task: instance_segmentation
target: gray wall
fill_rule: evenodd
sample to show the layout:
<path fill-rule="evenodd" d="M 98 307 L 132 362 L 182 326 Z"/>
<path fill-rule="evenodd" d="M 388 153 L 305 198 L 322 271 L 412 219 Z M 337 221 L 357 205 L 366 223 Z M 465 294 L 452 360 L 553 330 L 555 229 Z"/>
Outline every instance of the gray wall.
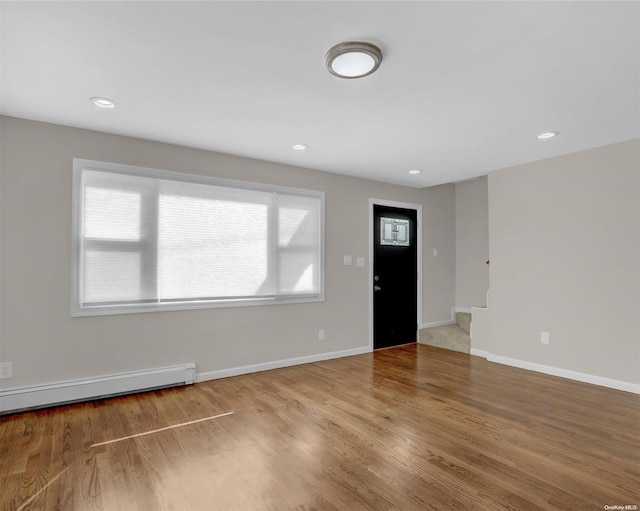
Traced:
<path fill-rule="evenodd" d="M 479 347 L 496 355 L 632 383 L 640 383 L 640 140 L 625 142 L 496 171 L 489 173 L 490 279 L 490 342 Z M 540 343 L 541 330 L 550 333 L 550 342 L 547 346 Z"/>
<path fill-rule="evenodd" d="M 455 184 L 456 238 L 455 273 L 456 290 L 455 301 L 456 307 L 465 308 L 486 306 L 486 297 L 489 286 L 489 267 L 486 263 L 489 257 L 488 178 L 484 176 L 473 180 Z"/>
<path fill-rule="evenodd" d="M 470 215 L 461 199 L 469 194 L 479 200 L 472 210 L 482 210 L 480 181 L 422 189 L 413 189 L 182 147 L 5 117 L 1 120 L 0 175 L 1 208 L 0 359 L 13 362 L 14 378 L 0 381 L 3 389 L 196 361 L 200 373 L 369 346 L 368 269 L 342 265 L 343 254 L 369 257 L 369 198 L 423 204 L 423 323 L 447 321 L 457 298 L 469 303 L 454 274 L 464 271 L 456 240 L 468 226 L 455 224 Z M 71 166 L 74 157 L 320 190 L 326 193 L 326 302 L 319 303 L 74 318 L 70 318 Z M 492 172 L 489 176 L 489 234 L 491 267 L 490 340 L 480 348 L 493 354 L 629 382 L 640 383 L 640 183 L 640 141 L 636 140 Z M 539 344 L 542 330 L 551 333 L 550 345 Z M 320 328 L 326 329 L 327 341 L 316 340 Z M 480 256 L 482 240 L 474 244 Z"/>
<path fill-rule="evenodd" d="M 424 257 L 422 322 L 448 321 L 454 303 L 455 285 L 455 210 L 453 185 L 414 189 L 182 147 L 13 118 L 1 119 L 1 228 L 0 359 L 13 362 L 13 378 L 0 381 L 3 389 L 143 369 L 194 361 L 200 373 L 369 346 L 369 267 L 343 266 L 343 254 L 368 257 L 369 252 L 369 198 L 423 204 L 423 253 L 430 254 L 437 247 L 440 257 Z M 326 193 L 326 301 L 321 303 L 248 307 L 74 318 L 70 318 L 71 174 L 73 157 L 209 175 L 226 178 L 320 190 Z M 318 329 L 326 329 L 326 341 L 318 341 Z"/>

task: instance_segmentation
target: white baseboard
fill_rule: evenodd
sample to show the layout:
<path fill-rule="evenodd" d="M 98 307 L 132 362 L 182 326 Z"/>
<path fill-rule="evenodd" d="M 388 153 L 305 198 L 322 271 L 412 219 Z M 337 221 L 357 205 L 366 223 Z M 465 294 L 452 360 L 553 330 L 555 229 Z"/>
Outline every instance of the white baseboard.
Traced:
<path fill-rule="evenodd" d="M 426 323 L 420 325 L 420 329 L 431 328 L 435 327 L 452 325 L 456 324 L 456 320 L 447 320 L 445 321 L 440 321 L 436 322 Z"/>
<path fill-rule="evenodd" d="M 487 360 L 489 361 L 533 371 L 578 381 L 624 391 L 636 394 L 640 394 L 640 384 L 636 384 L 632 383 L 588 374 L 520 360 L 501 356 L 493 355 L 487 353 Z M 473 351 L 479 352 L 482 350 L 472 350 Z"/>
<path fill-rule="evenodd" d="M 471 348 L 470 350 L 470 354 L 474 356 L 478 356 L 486 359 L 488 358 L 490 354 L 488 351 Z"/>
<path fill-rule="evenodd" d="M 419 326 L 419 329 L 432 328 L 436 327 L 452 325 L 456 324 L 456 315 L 455 317 L 456 308 L 452 306 L 451 311 L 451 315 L 449 320 L 445 320 L 433 322 L 424 323 Z"/>
<path fill-rule="evenodd" d="M 318 354 L 275 361 L 213 371 L 200 373 L 197 374 L 195 381 L 200 382 L 252 373 L 287 367 L 304 364 L 368 353 L 373 350 L 370 346 Z"/>
<path fill-rule="evenodd" d="M 80 379 L 12 389 L 0 390 L 0 413 L 41 407 L 125 394 L 145 390 L 184 384 L 192 384 L 195 380 L 195 363 L 187 363 L 179 365 L 132 372 L 115 374 L 86 379 Z"/>
<path fill-rule="evenodd" d="M 196 374 L 194 363 L 135 372 L 115 374 L 88 379 L 74 380 L 4 390 L 0 390 L 0 413 L 4 413 L 89 400 L 158 388 L 204 381 L 251 373 L 367 353 L 372 351 L 371 346 L 287 359 Z"/>
<path fill-rule="evenodd" d="M 473 308 L 469 307 L 452 307 L 451 312 L 451 319 L 447 320 L 426 323 L 420 324 L 420 329 L 429 328 L 452 325 L 456 324 L 456 312 L 471 313 Z"/>

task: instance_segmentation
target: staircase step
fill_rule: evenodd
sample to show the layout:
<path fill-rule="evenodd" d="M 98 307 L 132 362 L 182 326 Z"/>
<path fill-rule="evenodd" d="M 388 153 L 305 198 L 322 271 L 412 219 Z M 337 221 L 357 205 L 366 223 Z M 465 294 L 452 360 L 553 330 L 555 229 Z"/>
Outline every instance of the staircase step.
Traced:
<path fill-rule="evenodd" d="M 445 326 L 429 328 L 420 330 L 419 343 L 465 353 L 470 353 L 470 337 L 466 331 L 456 325 L 449 325 Z"/>
<path fill-rule="evenodd" d="M 461 328 L 470 336 L 470 328 L 472 317 L 471 313 L 457 312 L 456 315 L 456 324 Z"/>

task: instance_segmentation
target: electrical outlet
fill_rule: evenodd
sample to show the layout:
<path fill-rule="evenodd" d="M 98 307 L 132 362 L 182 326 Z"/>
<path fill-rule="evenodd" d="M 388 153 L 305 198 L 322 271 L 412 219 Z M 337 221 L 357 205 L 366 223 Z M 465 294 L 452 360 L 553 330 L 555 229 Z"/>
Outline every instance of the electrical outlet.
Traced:
<path fill-rule="evenodd" d="M 319 330 L 318 339 L 322 341 L 323 340 L 325 340 L 325 330 L 321 330 L 323 329 Z"/>
<path fill-rule="evenodd" d="M 344 255 L 343 261 L 345 266 L 351 266 L 352 264 L 352 256 L 350 255 Z"/>
<path fill-rule="evenodd" d="M 4 363 L 0 363 L 0 379 L 7 379 L 12 377 L 12 363 L 10 362 L 6 362 Z"/>
<path fill-rule="evenodd" d="M 357 267 L 364 267 L 365 265 L 365 258 L 363 257 L 357 257 Z"/>
<path fill-rule="evenodd" d="M 549 333 L 547 332 L 541 332 L 541 337 L 540 342 L 543 344 L 549 344 Z"/>

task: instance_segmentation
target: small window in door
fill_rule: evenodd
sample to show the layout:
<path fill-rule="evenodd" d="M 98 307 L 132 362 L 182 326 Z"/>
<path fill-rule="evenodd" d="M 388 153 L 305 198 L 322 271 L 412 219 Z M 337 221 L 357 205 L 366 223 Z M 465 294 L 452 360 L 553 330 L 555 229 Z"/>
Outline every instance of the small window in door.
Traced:
<path fill-rule="evenodd" d="M 402 246 L 409 246 L 409 220 L 405 219 L 383 217 L 380 219 L 381 231 L 380 241 L 381 245 Z"/>

